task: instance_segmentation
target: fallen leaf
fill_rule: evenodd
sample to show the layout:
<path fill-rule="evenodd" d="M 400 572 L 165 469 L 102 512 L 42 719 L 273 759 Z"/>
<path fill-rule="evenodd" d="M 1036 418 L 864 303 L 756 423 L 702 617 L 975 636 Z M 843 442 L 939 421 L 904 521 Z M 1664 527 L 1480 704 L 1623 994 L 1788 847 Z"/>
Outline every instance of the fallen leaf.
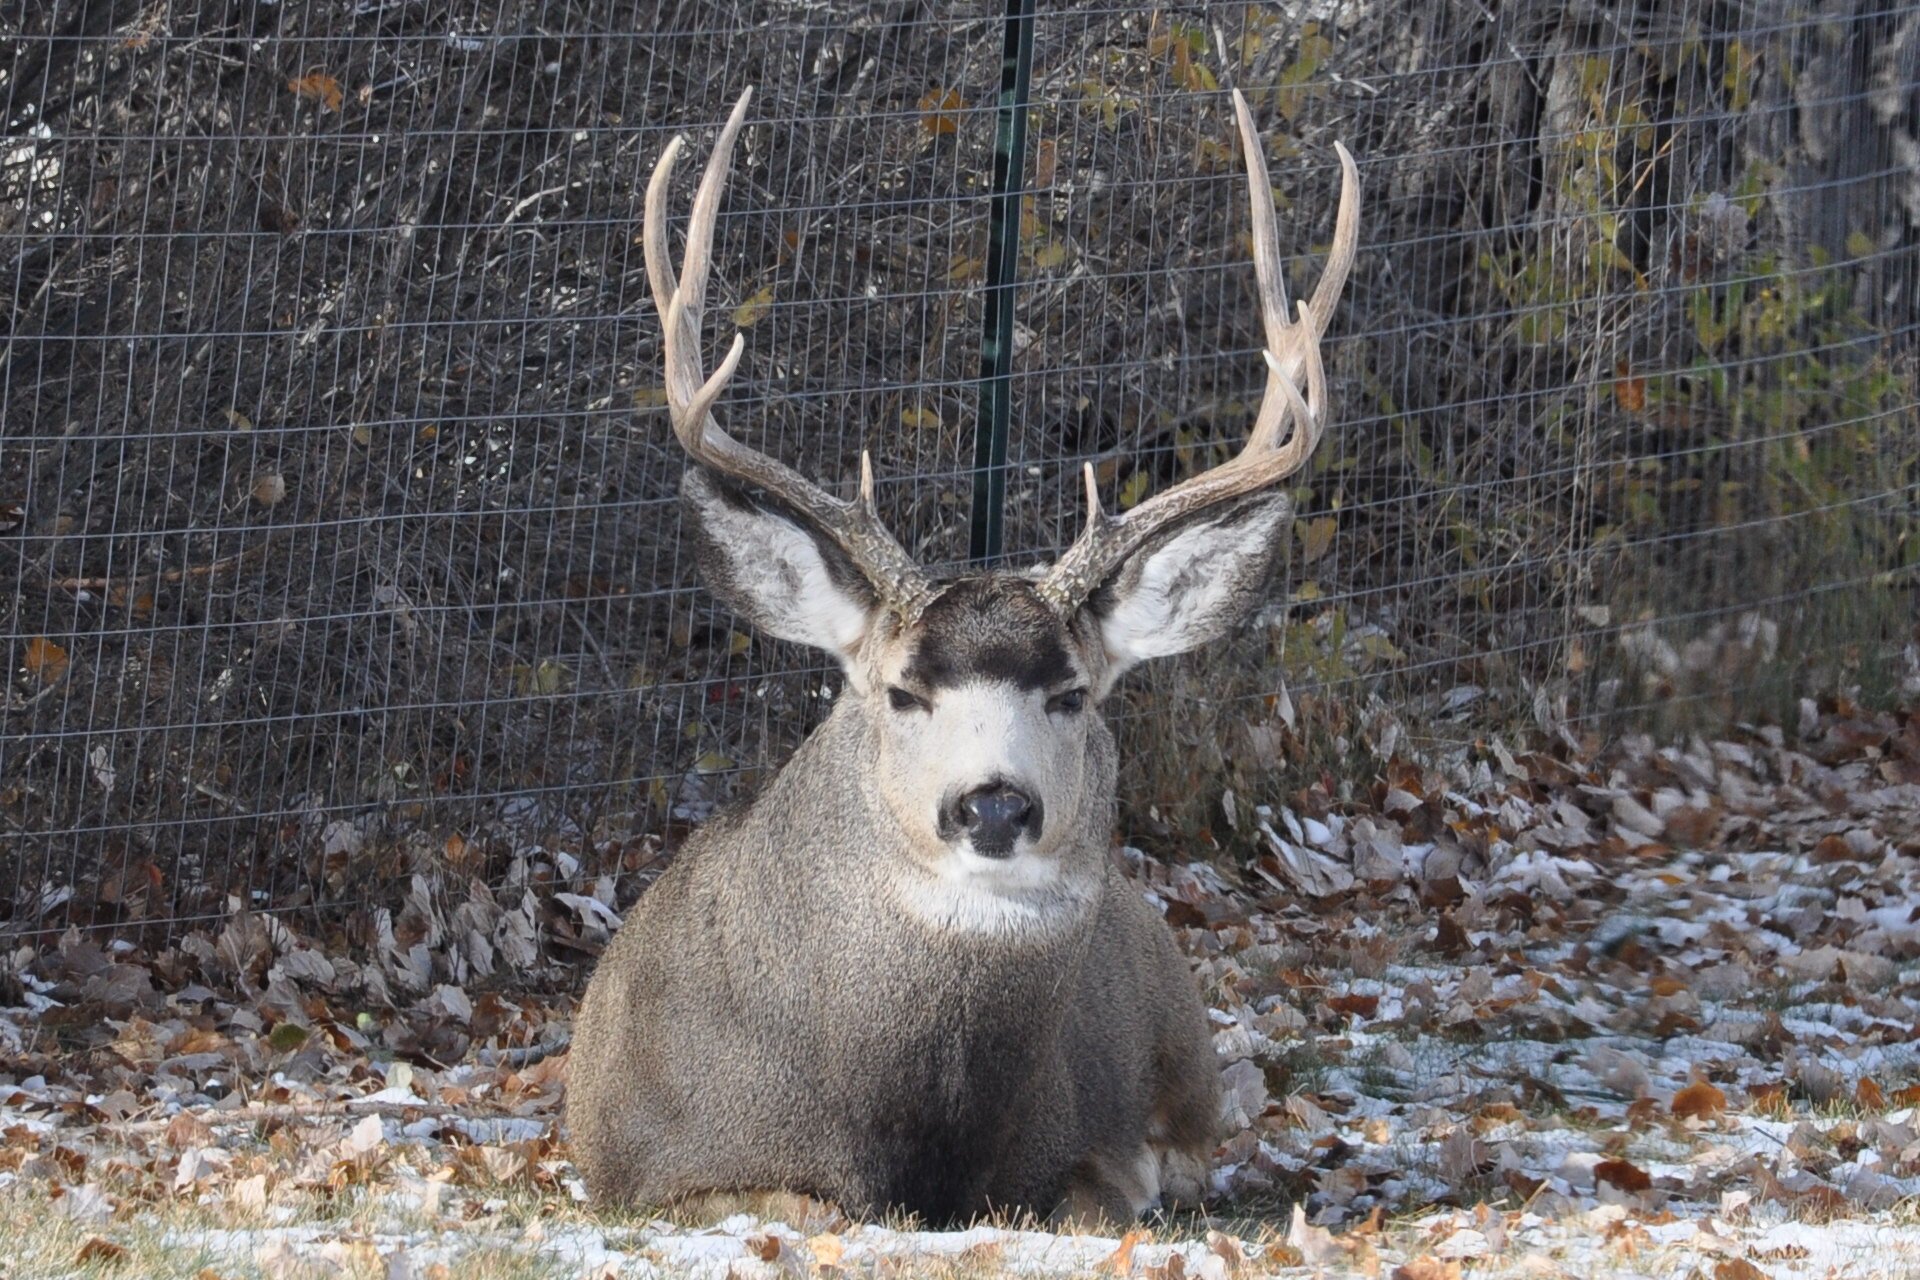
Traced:
<path fill-rule="evenodd" d="M 81 1247 L 74 1258 L 77 1265 L 86 1265 L 102 1263 L 117 1264 L 127 1259 L 128 1252 L 125 1247 L 100 1237 L 91 1237 Z"/>
<path fill-rule="evenodd" d="M 1033 251 L 1032 260 L 1035 267 L 1044 270 L 1055 269 L 1067 263 L 1071 256 L 1071 248 L 1067 243 L 1057 240 L 1049 240 Z"/>
<path fill-rule="evenodd" d="M 287 81 L 287 87 L 300 98 L 320 103 L 323 112 L 340 110 L 344 100 L 343 90 L 339 82 L 330 76 L 320 73 L 312 73 L 305 76 Z"/>
<path fill-rule="evenodd" d="M 767 286 L 757 291 L 741 303 L 733 312 L 733 321 L 739 329 L 750 329 L 770 312 L 775 294 L 773 286 Z"/>
<path fill-rule="evenodd" d="M 1176 1252 L 1169 1255 L 1164 1263 L 1157 1266 L 1149 1265 L 1141 1273 L 1143 1280 L 1186 1280 L 1186 1267 L 1184 1255 Z"/>
<path fill-rule="evenodd" d="M 233 1158 L 231 1153 L 222 1149 L 190 1148 L 180 1154 L 176 1167 L 173 1188 L 177 1193 L 193 1193 L 201 1181 L 213 1178 L 225 1172 Z"/>
<path fill-rule="evenodd" d="M 63 1217 L 79 1223 L 103 1224 L 110 1220 L 115 1208 L 113 1199 L 96 1184 L 87 1183 L 76 1186 L 66 1186 L 52 1204 L 54 1211 Z"/>
<path fill-rule="evenodd" d="M 1057 143 L 1052 139 L 1043 139 L 1036 147 L 1033 185 L 1036 190 L 1051 186 L 1055 179 L 1057 167 Z"/>
<path fill-rule="evenodd" d="M 1595 1179 L 1630 1193 L 1638 1193 L 1651 1189 L 1652 1179 L 1645 1171 L 1623 1159 L 1609 1159 L 1601 1162 L 1594 1167 Z"/>
<path fill-rule="evenodd" d="M 1854 1092 L 1855 1103 L 1862 1111 L 1879 1112 L 1886 1109 L 1886 1095 L 1880 1086 L 1870 1077 L 1863 1076 L 1856 1085 Z"/>
<path fill-rule="evenodd" d="M 1209 1252 L 1220 1258 L 1225 1265 L 1230 1275 L 1238 1275 L 1245 1267 L 1247 1263 L 1246 1255 L 1238 1239 L 1216 1230 L 1209 1230 L 1206 1237 Z"/>
<path fill-rule="evenodd" d="M 1115 1275 L 1127 1275 L 1132 1269 L 1132 1260 L 1135 1249 L 1150 1239 L 1150 1232 L 1137 1228 L 1126 1232 L 1115 1250 L 1095 1267 L 1098 1272 Z"/>
<path fill-rule="evenodd" d="M 296 1276 L 303 1279 L 311 1274 L 311 1269 L 291 1243 L 283 1237 L 275 1237 L 254 1252 L 253 1263 L 272 1280 L 293 1280 Z"/>
<path fill-rule="evenodd" d="M 1837 834 L 1828 834 L 1816 844 L 1812 856 L 1816 862 L 1838 862 L 1854 860 L 1858 857 L 1844 836 Z"/>
<path fill-rule="evenodd" d="M 177 1151 L 213 1145 L 215 1138 L 212 1128 L 201 1119 L 188 1111 L 181 1111 L 168 1122 L 164 1137 L 166 1145 Z"/>
<path fill-rule="evenodd" d="M 70 662 L 65 649 L 44 637 L 36 636 L 29 639 L 25 646 L 23 662 L 26 673 L 44 687 L 55 683 L 64 676 Z"/>
<path fill-rule="evenodd" d="M 1434 1256 L 1447 1259 L 1468 1259 L 1482 1257 L 1493 1251 L 1493 1246 L 1485 1232 L 1471 1228 L 1464 1228 L 1455 1231 L 1435 1247 Z"/>
<path fill-rule="evenodd" d="M 1319 1266 L 1345 1255 L 1341 1245 L 1325 1228 L 1309 1224 L 1301 1206 L 1297 1203 L 1293 1206 L 1292 1217 L 1286 1241 L 1309 1265 Z"/>
<path fill-rule="evenodd" d="M 1440 1144 L 1438 1159 L 1442 1176 L 1456 1184 L 1477 1176 L 1490 1162 L 1490 1153 L 1487 1146 L 1474 1137 L 1472 1129 L 1466 1125 L 1460 1125 Z"/>
<path fill-rule="evenodd" d="M 1337 531 L 1337 521 L 1329 516 L 1307 521 L 1296 525 L 1296 531 L 1302 546 L 1302 563 L 1311 563 L 1322 557 L 1332 547 Z"/>
<path fill-rule="evenodd" d="M 1337 1013 L 1371 1019 L 1377 1013 L 1380 1001 L 1379 996 L 1350 994 L 1330 998 L 1325 1002 L 1328 1008 Z"/>
<path fill-rule="evenodd" d="M 384 1140 L 384 1129 L 381 1117 L 370 1114 L 359 1121 L 341 1144 L 342 1151 L 350 1157 L 366 1155 L 378 1149 Z"/>
<path fill-rule="evenodd" d="M 1631 413 L 1641 412 L 1646 406 L 1647 386 L 1646 379 L 1629 376 L 1630 370 L 1625 361 L 1618 361 L 1616 365 L 1616 380 L 1613 385 L 1614 395 L 1621 408 Z"/>
<path fill-rule="evenodd" d="M 484 1146 L 479 1148 L 480 1158 L 489 1175 L 497 1182 L 506 1183 L 515 1181 L 527 1171 L 528 1163 L 524 1154 L 513 1148 L 497 1146 Z"/>
<path fill-rule="evenodd" d="M 1796 1216 L 1804 1221 L 1819 1224 L 1853 1216 L 1855 1208 L 1843 1193 L 1831 1186 L 1817 1185 L 1798 1195 L 1791 1198 L 1791 1207 Z"/>
<path fill-rule="evenodd" d="M 302 1047 L 310 1037 L 309 1029 L 293 1022 L 281 1022 L 274 1027 L 267 1037 L 268 1046 L 279 1052 L 292 1052 Z"/>
<path fill-rule="evenodd" d="M 104 792 L 111 792 L 114 788 L 118 775 L 109 750 L 105 745 L 92 747 L 88 755 L 89 766 L 95 780 Z"/>
<path fill-rule="evenodd" d="M 918 106 L 921 112 L 920 123 L 928 134 L 936 137 L 957 133 L 959 126 L 959 113 L 964 107 L 964 101 L 957 91 L 951 88 L 933 87 L 919 98 Z"/>
<path fill-rule="evenodd" d="M 265 1174 L 257 1174 L 234 1182 L 229 1193 L 230 1202 L 241 1208 L 256 1212 L 264 1211 L 268 1202 L 267 1178 Z"/>
<path fill-rule="evenodd" d="M 807 1240 L 808 1249 L 817 1266 L 838 1266 L 845 1252 L 845 1244 L 841 1237 L 836 1234 L 829 1232 L 816 1235 Z"/>
<path fill-rule="evenodd" d="M 1463 1274 L 1462 1264 L 1457 1260 L 1451 1259 L 1443 1260 L 1428 1253 L 1396 1268 L 1391 1274 L 1391 1280 L 1462 1280 Z"/>
<path fill-rule="evenodd" d="M 1728 1258 L 1716 1263 L 1713 1274 L 1714 1280 L 1772 1280 L 1769 1274 L 1746 1260 L 1737 1258 Z"/>
<path fill-rule="evenodd" d="M 1694 1082 L 1676 1092 L 1670 1104 L 1670 1112 L 1678 1118 L 1712 1119 L 1726 1110 L 1727 1098 L 1724 1092 L 1703 1080 Z"/>

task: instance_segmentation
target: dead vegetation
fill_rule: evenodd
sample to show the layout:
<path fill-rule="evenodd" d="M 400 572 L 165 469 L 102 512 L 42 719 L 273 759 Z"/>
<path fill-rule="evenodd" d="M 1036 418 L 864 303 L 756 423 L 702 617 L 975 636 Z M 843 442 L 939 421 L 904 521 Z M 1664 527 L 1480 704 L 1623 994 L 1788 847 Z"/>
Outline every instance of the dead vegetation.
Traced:
<path fill-rule="evenodd" d="M 231 5 L 96 0 L 0 13 L 7 153 L 0 160 L 0 235 L 13 302 L 0 368 L 6 442 L 0 450 L 0 929 L 228 919 L 230 905 L 311 909 L 311 928 L 369 947 L 379 904 L 404 919 L 413 875 L 482 887 L 481 915 L 538 933 L 555 877 L 575 892 L 608 875 L 635 889 L 677 830 L 787 751 L 824 712 L 824 673 L 808 655 L 746 639 L 699 593 L 679 555 L 671 454 L 637 234 L 639 181 L 672 130 L 708 131 L 745 83 L 760 87 L 720 240 L 718 325 L 749 336 L 729 418 L 745 436 L 830 481 L 873 448 L 886 508 L 910 549 L 938 562 L 962 554 L 1000 26 L 907 3 L 678 2 L 637 28 L 632 8 L 605 3 Z M 1362 790 L 1378 704 L 1424 746 L 1494 728 L 1721 722 L 1835 681 L 1892 698 L 1915 601 L 1915 15 L 1889 6 L 1805 19 L 1789 5 L 1354 3 L 1049 8 L 1038 33 L 1008 538 L 1023 557 L 1060 547 L 1078 520 L 1071 471 L 1092 459 L 1114 504 L 1138 500 L 1240 440 L 1260 377 L 1224 86 L 1243 86 L 1261 120 L 1303 279 L 1326 235 L 1334 137 L 1361 157 L 1371 225 L 1328 366 L 1344 416 L 1303 484 L 1291 579 L 1241 647 L 1169 675 L 1130 699 L 1130 830 L 1179 855 L 1217 829 L 1220 782 L 1253 804 L 1350 768 Z"/>

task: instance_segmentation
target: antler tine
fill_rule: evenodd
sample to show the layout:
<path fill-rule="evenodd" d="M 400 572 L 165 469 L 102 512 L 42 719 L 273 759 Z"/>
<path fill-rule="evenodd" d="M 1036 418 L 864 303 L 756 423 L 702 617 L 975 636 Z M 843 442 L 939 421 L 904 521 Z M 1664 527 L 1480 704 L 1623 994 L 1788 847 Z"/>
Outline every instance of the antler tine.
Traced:
<path fill-rule="evenodd" d="M 643 254 L 656 309 L 664 320 L 678 286 L 668 247 L 666 201 L 671 177 L 686 140 L 677 134 L 668 143 L 656 163 L 646 191 L 643 220 Z"/>
<path fill-rule="evenodd" d="M 860 496 L 850 501 L 834 498 L 779 461 L 744 445 L 724 430 L 711 414 L 713 405 L 733 375 L 744 351 L 745 337 L 736 333 L 726 356 L 711 377 L 704 373 L 698 345 L 719 200 L 728 176 L 733 146 L 743 125 L 752 94 L 751 87 L 741 95 L 719 137 L 692 204 L 684 259 L 677 277 L 669 253 L 666 206 L 669 184 L 685 139 L 675 136 L 658 159 L 646 192 L 642 238 L 649 283 L 664 326 L 665 381 L 669 413 L 676 436 L 694 461 L 766 491 L 829 537 L 873 585 L 882 605 L 911 621 L 929 595 L 924 573 L 880 522 L 874 497 L 870 459 L 863 452 Z"/>
<path fill-rule="evenodd" d="M 1277 350 L 1288 342 L 1290 306 L 1279 256 L 1277 230 L 1270 179 L 1262 143 L 1243 95 L 1237 88 L 1232 91 L 1232 100 L 1249 182 L 1250 234 L 1263 325 L 1269 350 Z"/>
<path fill-rule="evenodd" d="M 1357 249 L 1359 192 L 1356 166 L 1344 145 L 1335 144 L 1342 166 L 1341 198 L 1330 255 L 1311 299 L 1290 307 L 1281 266 L 1271 188 L 1261 142 L 1242 94 L 1236 88 L 1232 100 L 1248 172 L 1254 263 L 1266 343 L 1267 389 L 1244 449 L 1229 462 L 1181 483 L 1118 517 L 1102 512 L 1088 468 L 1089 516 L 1083 532 L 1037 588 L 1060 613 L 1075 612 L 1121 563 L 1159 533 L 1203 511 L 1265 489 L 1303 466 L 1323 435 L 1328 417 L 1328 395 L 1319 342 L 1343 289 Z M 1298 381 L 1304 375 L 1305 397 Z"/>
<path fill-rule="evenodd" d="M 1330 252 L 1314 291 L 1311 304 L 1316 334 L 1325 332 L 1342 293 L 1357 252 L 1359 212 L 1359 181 L 1356 164 L 1345 145 L 1336 139 L 1334 147 L 1342 167 L 1342 186 L 1333 239 Z"/>

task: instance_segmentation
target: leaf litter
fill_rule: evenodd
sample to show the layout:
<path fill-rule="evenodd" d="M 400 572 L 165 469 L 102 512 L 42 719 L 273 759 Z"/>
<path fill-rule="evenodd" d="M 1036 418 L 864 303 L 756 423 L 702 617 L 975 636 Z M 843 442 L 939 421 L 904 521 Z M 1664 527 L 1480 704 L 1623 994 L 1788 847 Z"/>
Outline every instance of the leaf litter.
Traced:
<path fill-rule="evenodd" d="M 588 1211 L 560 1129 L 570 997 L 515 993 L 506 977 L 572 970 L 619 925 L 614 883 L 552 850 L 493 887 L 444 866 L 414 874 L 398 913 L 375 911 L 343 935 L 306 936 L 303 916 L 246 909 L 157 952 L 72 930 L 0 960 L 0 1226 L 65 1232 L 63 1251 L 0 1256 L 4 1275 L 139 1268 L 143 1230 L 231 1275 L 430 1275 L 492 1256 L 555 1275 L 1055 1274 L 1235 1277 L 1260 1274 L 1463 1275 L 1896 1276 L 1920 1265 L 1920 802 L 1920 715 L 1874 715 L 1842 702 L 1807 707 L 1793 740 L 1775 729 L 1665 745 L 1629 738 L 1603 753 L 1512 752 L 1496 743 L 1442 769 L 1395 757 L 1359 804 L 1333 805 L 1317 787 L 1250 809 L 1259 851 L 1244 867 L 1166 863 L 1128 848 L 1123 862 L 1172 927 L 1205 991 L 1222 1070 L 1224 1140 L 1214 1157 L 1210 1213 L 1152 1220 L 1119 1239 L 993 1223 L 955 1232 L 742 1214 L 707 1223 Z"/>

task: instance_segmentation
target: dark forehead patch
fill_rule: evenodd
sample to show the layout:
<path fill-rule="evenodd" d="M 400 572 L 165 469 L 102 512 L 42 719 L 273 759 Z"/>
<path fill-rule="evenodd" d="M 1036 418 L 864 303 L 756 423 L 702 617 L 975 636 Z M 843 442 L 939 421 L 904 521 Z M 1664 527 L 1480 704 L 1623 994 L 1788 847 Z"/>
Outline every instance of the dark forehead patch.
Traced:
<path fill-rule="evenodd" d="M 915 650 L 903 673 L 908 680 L 928 688 L 953 687 L 973 680 L 1007 681 L 1028 692 L 1048 688 L 1071 680 L 1075 674 L 1063 625 L 1023 580 L 985 577 L 962 579 L 948 587 L 922 614 Z"/>

